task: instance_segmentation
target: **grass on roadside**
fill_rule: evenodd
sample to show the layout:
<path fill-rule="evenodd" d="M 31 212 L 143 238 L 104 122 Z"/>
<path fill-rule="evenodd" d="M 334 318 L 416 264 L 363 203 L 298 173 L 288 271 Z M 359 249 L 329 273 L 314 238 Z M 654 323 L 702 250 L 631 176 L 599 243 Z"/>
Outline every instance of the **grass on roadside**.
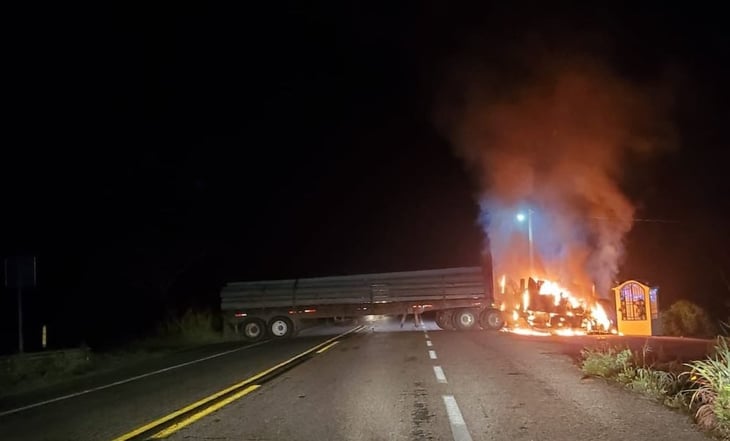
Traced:
<path fill-rule="evenodd" d="M 692 393 L 691 404 L 697 408 L 695 417 L 699 425 L 705 428 L 713 428 L 726 437 L 730 437 L 730 347 L 727 339 L 720 337 L 718 341 L 714 354 L 706 359 L 687 363 L 686 366 L 691 369 L 688 375 L 695 386 L 688 390 Z"/>
<path fill-rule="evenodd" d="M 726 339 L 719 337 L 714 354 L 706 359 L 684 364 L 676 363 L 651 363 L 647 358 L 647 348 L 640 353 L 625 349 L 606 347 L 582 350 L 581 370 L 587 375 L 608 379 L 656 400 L 669 407 L 693 413 L 699 426 L 706 430 L 712 431 L 725 439 L 730 438 L 730 350 Z"/>
<path fill-rule="evenodd" d="M 603 378 L 615 381 L 627 387 L 663 402 L 672 408 L 681 408 L 686 407 L 682 396 L 685 383 L 680 376 L 682 366 L 675 363 L 665 363 L 661 365 L 661 369 L 648 361 L 646 348 L 640 353 L 636 353 L 628 348 L 620 349 L 613 347 L 583 349 L 581 368 L 586 375 Z"/>
<path fill-rule="evenodd" d="M 632 362 L 634 355 L 630 349 L 626 349 L 620 350 L 613 347 L 605 347 L 607 348 L 584 349 L 582 352 L 583 361 L 581 367 L 584 373 L 588 375 L 609 379 L 616 378 L 623 376 L 632 369 Z"/>
<path fill-rule="evenodd" d="M 89 348 L 80 348 L 61 351 L 50 351 L 42 353 L 16 355 L 0 359 L 0 395 L 10 395 L 48 386 L 96 372 L 107 371 L 173 352 L 191 347 L 222 342 L 223 338 L 217 328 L 216 315 L 209 311 L 188 311 L 178 317 L 172 317 L 160 324 L 154 334 L 110 351 L 96 352 Z"/>
<path fill-rule="evenodd" d="M 174 316 L 170 317 L 159 325 L 154 335 L 135 343 L 131 346 L 142 348 L 146 350 L 156 350 L 175 349 L 219 342 L 223 340 L 215 315 L 209 311 L 200 311 L 188 310 L 178 317 Z"/>

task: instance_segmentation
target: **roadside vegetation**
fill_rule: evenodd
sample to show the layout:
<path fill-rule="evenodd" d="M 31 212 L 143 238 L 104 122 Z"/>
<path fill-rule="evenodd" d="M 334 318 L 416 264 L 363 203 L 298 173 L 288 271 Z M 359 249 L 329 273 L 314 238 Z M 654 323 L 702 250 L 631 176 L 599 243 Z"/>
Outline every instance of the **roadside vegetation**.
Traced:
<path fill-rule="evenodd" d="M 630 349 L 621 349 L 606 347 L 582 350 L 581 369 L 586 375 L 605 379 L 616 382 L 631 390 L 635 391 L 658 401 L 669 407 L 683 411 L 693 415 L 696 422 L 702 429 L 709 431 L 723 439 L 730 439 L 730 347 L 727 338 L 719 336 L 714 351 L 708 358 L 687 363 L 671 362 L 655 362 L 646 347 L 640 352 L 635 352 Z"/>
<path fill-rule="evenodd" d="M 215 343 L 223 341 L 219 316 L 209 311 L 200 311 L 188 310 L 177 316 L 173 315 L 159 325 L 154 335 L 134 343 L 133 345 L 146 350 L 161 350 L 178 349 L 193 346 Z"/>
<path fill-rule="evenodd" d="M 677 336 L 712 337 L 718 334 L 719 329 L 706 310 L 702 308 L 694 303 L 684 300 L 680 300 L 673 304 L 666 310 L 661 313 L 662 330 L 664 335 L 673 336 Z"/>
<path fill-rule="evenodd" d="M 721 331 L 726 337 L 718 337 L 713 353 L 705 359 L 687 363 L 659 361 L 662 354 L 653 354 L 646 347 L 638 353 L 627 348 L 603 347 L 583 350 L 581 368 L 586 375 L 603 378 L 620 384 L 627 388 L 657 400 L 667 406 L 691 414 L 700 427 L 725 439 L 730 439 L 730 348 L 727 335 L 730 327 L 722 321 L 718 327 L 706 311 L 694 303 L 682 300 L 675 303 L 661 314 L 662 328 L 664 335 L 690 337 L 714 337 Z"/>
<path fill-rule="evenodd" d="M 109 351 L 97 352 L 93 348 L 83 347 L 60 351 L 51 351 L 18 355 L 0 358 L 0 395 L 10 395 L 44 387 L 94 373 L 108 371 L 197 346 L 224 342 L 221 330 L 218 315 L 210 311 L 201 311 L 187 310 L 183 314 L 171 316 L 159 325 L 154 333 L 146 337 Z"/>

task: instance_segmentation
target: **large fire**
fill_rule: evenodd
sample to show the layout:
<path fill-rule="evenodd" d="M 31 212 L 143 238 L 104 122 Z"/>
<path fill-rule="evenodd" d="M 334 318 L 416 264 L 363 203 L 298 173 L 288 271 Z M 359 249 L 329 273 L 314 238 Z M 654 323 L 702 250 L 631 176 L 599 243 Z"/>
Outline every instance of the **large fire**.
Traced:
<path fill-rule="evenodd" d="M 566 336 L 585 335 L 589 333 L 616 333 L 615 327 L 601 303 L 596 300 L 595 295 L 580 295 L 554 281 L 529 278 L 526 286 L 523 279 L 520 284 L 508 286 L 506 275 L 499 280 L 501 299 L 500 309 L 506 312 L 507 331 L 527 335 L 557 335 Z"/>

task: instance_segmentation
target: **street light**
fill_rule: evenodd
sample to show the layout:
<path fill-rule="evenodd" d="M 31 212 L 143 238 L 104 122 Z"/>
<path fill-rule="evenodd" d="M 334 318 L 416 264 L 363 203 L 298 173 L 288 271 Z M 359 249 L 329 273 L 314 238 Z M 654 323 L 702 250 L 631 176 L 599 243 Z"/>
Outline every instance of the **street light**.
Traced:
<path fill-rule="evenodd" d="M 527 209 L 526 214 L 521 212 L 517 213 L 516 218 L 518 222 L 522 222 L 527 221 L 528 233 L 529 257 L 529 275 L 533 277 L 533 259 L 534 261 L 533 254 L 534 256 L 533 247 L 532 219 L 532 209 Z"/>

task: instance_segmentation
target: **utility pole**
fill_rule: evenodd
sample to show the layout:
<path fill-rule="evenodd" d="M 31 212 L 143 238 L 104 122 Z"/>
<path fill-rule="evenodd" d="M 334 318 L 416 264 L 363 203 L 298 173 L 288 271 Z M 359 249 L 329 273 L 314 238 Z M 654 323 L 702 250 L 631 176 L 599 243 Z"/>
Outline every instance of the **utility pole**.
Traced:
<path fill-rule="evenodd" d="M 18 319 L 18 348 L 20 354 L 24 353 L 24 347 L 23 324 L 22 301 L 22 287 L 18 283 L 17 290 L 17 297 Z"/>
<path fill-rule="evenodd" d="M 534 277 L 534 249 L 533 240 L 532 217 L 533 211 L 530 207 L 527 210 L 527 215 L 521 212 L 517 213 L 516 220 L 521 223 L 527 220 L 528 238 L 528 245 L 529 267 L 529 277 Z"/>
<path fill-rule="evenodd" d="M 36 287 L 36 257 L 16 257 L 14 258 L 6 258 L 4 262 L 5 284 L 6 288 L 12 287 L 16 288 L 17 298 L 18 332 L 18 349 L 19 353 L 24 353 L 23 316 L 23 287 L 26 286 Z"/>
<path fill-rule="evenodd" d="M 532 218 L 532 209 L 528 208 L 527 212 L 528 232 L 529 254 L 529 265 L 530 277 L 534 277 L 534 251 L 533 241 Z"/>

